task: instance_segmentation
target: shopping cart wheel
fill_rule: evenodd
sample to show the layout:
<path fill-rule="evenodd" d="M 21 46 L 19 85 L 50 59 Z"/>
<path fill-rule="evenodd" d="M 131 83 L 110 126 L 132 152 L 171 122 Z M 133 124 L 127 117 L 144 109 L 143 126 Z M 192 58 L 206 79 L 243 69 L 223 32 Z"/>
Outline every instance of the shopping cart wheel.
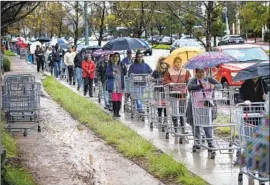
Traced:
<path fill-rule="evenodd" d="M 214 151 L 208 151 L 208 155 L 210 159 L 215 159 L 216 152 Z"/>
<path fill-rule="evenodd" d="M 33 121 L 33 119 L 31 115 L 30 117 L 30 121 Z"/>
<path fill-rule="evenodd" d="M 151 121 L 150 125 L 150 129 L 153 129 L 153 123 Z"/>
<path fill-rule="evenodd" d="M 165 138 L 168 139 L 169 139 L 169 133 L 166 133 Z"/>
<path fill-rule="evenodd" d="M 38 124 L 38 132 L 41 132 L 41 128 Z"/>
<path fill-rule="evenodd" d="M 133 119 L 133 114 L 131 114 L 131 119 Z"/>
<path fill-rule="evenodd" d="M 181 136 L 179 139 L 179 144 L 183 144 L 183 138 Z"/>
<path fill-rule="evenodd" d="M 26 137 L 28 133 L 27 134 L 27 130 L 24 130 L 23 135 L 24 136 Z"/>
<path fill-rule="evenodd" d="M 238 182 L 242 182 L 243 180 L 243 174 L 241 173 L 239 173 L 238 178 Z"/>
<path fill-rule="evenodd" d="M 99 96 L 98 101 L 100 104 L 101 102 L 101 100 Z"/>

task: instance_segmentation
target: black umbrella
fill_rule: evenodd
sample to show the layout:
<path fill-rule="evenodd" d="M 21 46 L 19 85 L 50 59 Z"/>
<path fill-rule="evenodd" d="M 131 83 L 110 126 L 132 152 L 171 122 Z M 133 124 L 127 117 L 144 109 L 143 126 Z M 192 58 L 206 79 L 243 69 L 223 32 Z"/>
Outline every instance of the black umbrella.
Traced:
<path fill-rule="evenodd" d="M 142 49 L 146 47 L 144 43 L 139 39 L 133 38 L 128 38 L 124 37 L 126 38 L 117 38 L 112 40 L 105 44 L 102 48 L 104 50 L 118 51 L 123 50 L 141 49 Z"/>
<path fill-rule="evenodd" d="M 250 79 L 259 77 L 270 76 L 269 65 L 270 65 L 269 61 L 264 61 L 266 62 L 259 62 L 252 65 L 244 69 L 237 73 L 237 74 L 233 79 L 233 81 L 238 81 Z"/>
<path fill-rule="evenodd" d="M 42 36 L 38 38 L 37 41 L 44 42 L 49 42 L 51 39 L 47 37 L 43 36 Z"/>

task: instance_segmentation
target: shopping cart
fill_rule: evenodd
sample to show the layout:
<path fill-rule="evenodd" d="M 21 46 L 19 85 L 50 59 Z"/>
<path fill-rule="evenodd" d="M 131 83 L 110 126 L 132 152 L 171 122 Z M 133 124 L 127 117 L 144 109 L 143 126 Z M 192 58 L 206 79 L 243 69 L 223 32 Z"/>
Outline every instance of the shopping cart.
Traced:
<path fill-rule="evenodd" d="M 150 84 L 151 86 L 152 91 L 150 103 L 150 129 L 153 129 L 155 125 L 164 133 L 167 122 L 166 124 L 167 119 L 165 101 L 165 94 L 163 82 L 163 78 L 158 78 L 160 79 L 152 79 Z M 164 113 L 164 116 L 162 116 L 162 113 Z"/>
<path fill-rule="evenodd" d="M 26 54 L 27 50 L 26 48 L 20 48 L 20 59 L 25 59 L 26 58 Z"/>
<path fill-rule="evenodd" d="M 124 83 L 125 87 L 124 92 L 124 112 L 130 112 L 131 110 L 131 102 L 130 95 L 131 89 L 130 84 L 131 86 L 130 82 L 131 84 L 130 79 L 130 77 L 126 76 L 124 78 Z"/>
<path fill-rule="evenodd" d="M 218 151 L 222 154 L 226 154 L 233 155 L 235 150 L 239 148 L 236 144 L 235 136 L 236 134 L 236 107 L 234 103 L 234 92 L 230 90 L 223 89 L 221 90 L 213 90 L 193 92 L 191 94 L 192 109 L 194 129 L 193 128 L 194 139 L 193 152 L 200 148 L 208 149 L 208 154 L 210 159 L 214 159 L 217 151 Z M 213 131 L 216 131 L 221 128 L 226 128 L 229 134 L 223 135 L 219 135 L 213 136 Z M 204 130 L 206 138 L 203 139 L 201 132 L 201 130 Z"/>
<path fill-rule="evenodd" d="M 142 119 L 143 122 L 145 119 L 145 117 L 148 117 L 149 119 L 148 115 L 150 112 L 150 97 L 152 92 L 151 90 L 151 86 L 149 85 L 151 77 L 147 74 L 131 74 L 130 77 L 130 88 L 131 108 L 131 118 L 135 117 L 134 116 L 134 115 Z"/>
<path fill-rule="evenodd" d="M 247 175 L 250 181 L 258 180 L 260 185 L 264 184 L 264 182 L 269 182 L 270 178 L 269 174 L 262 173 L 259 163 L 263 161 L 262 157 L 258 159 L 259 164 L 255 161 L 258 156 L 253 156 L 253 150 L 255 150 L 255 153 L 260 154 L 261 150 L 268 144 L 268 151 L 266 151 L 268 157 L 267 164 L 269 170 L 269 138 L 263 144 L 263 137 L 260 135 L 256 138 L 253 134 L 255 135 L 262 134 L 262 131 L 257 129 L 262 125 L 264 120 L 266 116 L 264 106 L 265 102 L 255 102 L 257 103 L 252 103 L 248 105 L 243 103 L 237 104 L 237 121 L 239 136 L 239 149 L 237 155 L 238 162 L 240 166 L 240 171 L 238 177 L 238 181 L 243 184 L 243 174 Z M 248 156 L 254 159 L 254 161 L 249 160 L 248 158 L 244 159 L 242 155 L 247 153 L 246 152 L 252 156 Z M 260 147 L 252 146 L 252 139 L 256 139 L 255 143 Z M 268 136 L 265 137 L 269 137 L 269 136 L 269 127 L 267 132 Z M 257 170 L 254 169 L 254 165 Z M 251 148 L 255 147 L 255 149 Z"/>
<path fill-rule="evenodd" d="M 7 124 L 6 129 L 10 130 L 15 129 L 19 129 L 24 130 L 24 136 L 27 136 L 27 130 L 37 126 L 40 133 L 41 129 L 39 124 L 40 114 L 40 94 L 41 84 L 36 82 L 31 81 L 35 78 L 31 78 L 27 75 L 20 75 L 16 76 L 14 75 L 5 77 L 6 81 L 4 82 L 4 86 L 2 98 L 2 106 L 7 120 Z M 29 123 L 35 123 L 33 124 L 27 124 Z M 29 81 L 25 80 L 28 79 Z"/>
<path fill-rule="evenodd" d="M 183 139 L 187 139 L 188 136 L 193 136 L 190 126 L 186 125 L 186 118 L 185 120 L 187 101 L 187 88 L 185 83 L 172 83 L 164 85 L 165 95 L 166 108 L 168 116 L 167 121 L 167 125 L 165 131 L 166 135 L 166 139 L 169 139 L 169 135 L 171 132 L 171 135 L 175 137 L 179 137 L 179 143 L 181 144 L 183 143 Z"/>

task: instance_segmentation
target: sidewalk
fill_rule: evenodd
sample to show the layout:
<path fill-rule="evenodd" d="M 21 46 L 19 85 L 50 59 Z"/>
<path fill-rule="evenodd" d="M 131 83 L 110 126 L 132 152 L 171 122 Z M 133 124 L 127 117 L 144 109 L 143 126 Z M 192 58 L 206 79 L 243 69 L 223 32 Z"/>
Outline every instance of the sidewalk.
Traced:
<path fill-rule="evenodd" d="M 151 132 L 148 121 L 144 123 L 135 118 L 130 120 L 130 114 L 121 112 L 121 116 L 120 120 L 130 128 L 136 131 L 140 135 L 146 139 L 150 140 L 154 145 L 167 154 L 172 156 L 176 160 L 186 164 L 189 170 L 195 174 L 201 177 L 211 184 L 214 185 L 238 185 L 238 177 L 239 167 L 234 165 L 235 155 L 231 157 L 227 154 L 220 154 L 218 151 L 214 160 L 208 158 L 208 152 L 204 150 L 193 154 L 192 149 L 193 141 L 189 141 L 188 143 L 180 144 L 178 143 L 178 139 L 176 139 L 170 135 L 170 139 L 165 139 L 165 135 L 163 132 L 159 132 L 157 128 L 154 128 Z M 69 88 L 73 91 L 83 96 L 83 91 L 76 91 L 76 86 L 71 86 L 64 80 L 57 80 L 62 84 Z M 88 100 L 92 101 L 99 105 L 103 109 L 102 105 L 98 103 L 98 98 L 94 96 L 95 97 Z M 246 176 L 244 174 L 243 180 L 243 184 L 248 184 Z M 104 110 L 105 112 L 109 113 L 108 111 Z M 253 184 L 257 185 L 257 182 Z"/>

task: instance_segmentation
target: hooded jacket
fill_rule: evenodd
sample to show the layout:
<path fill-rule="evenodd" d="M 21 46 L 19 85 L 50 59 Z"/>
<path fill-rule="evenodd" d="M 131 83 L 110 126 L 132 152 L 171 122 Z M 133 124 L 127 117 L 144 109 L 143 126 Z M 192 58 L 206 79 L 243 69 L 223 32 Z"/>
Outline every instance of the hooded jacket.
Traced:
<path fill-rule="evenodd" d="M 74 59 L 74 63 L 75 67 L 82 68 L 82 61 L 85 59 L 82 57 L 82 53 L 85 53 L 86 51 L 84 48 L 82 49 L 81 50 L 78 54 L 77 53 Z"/>

